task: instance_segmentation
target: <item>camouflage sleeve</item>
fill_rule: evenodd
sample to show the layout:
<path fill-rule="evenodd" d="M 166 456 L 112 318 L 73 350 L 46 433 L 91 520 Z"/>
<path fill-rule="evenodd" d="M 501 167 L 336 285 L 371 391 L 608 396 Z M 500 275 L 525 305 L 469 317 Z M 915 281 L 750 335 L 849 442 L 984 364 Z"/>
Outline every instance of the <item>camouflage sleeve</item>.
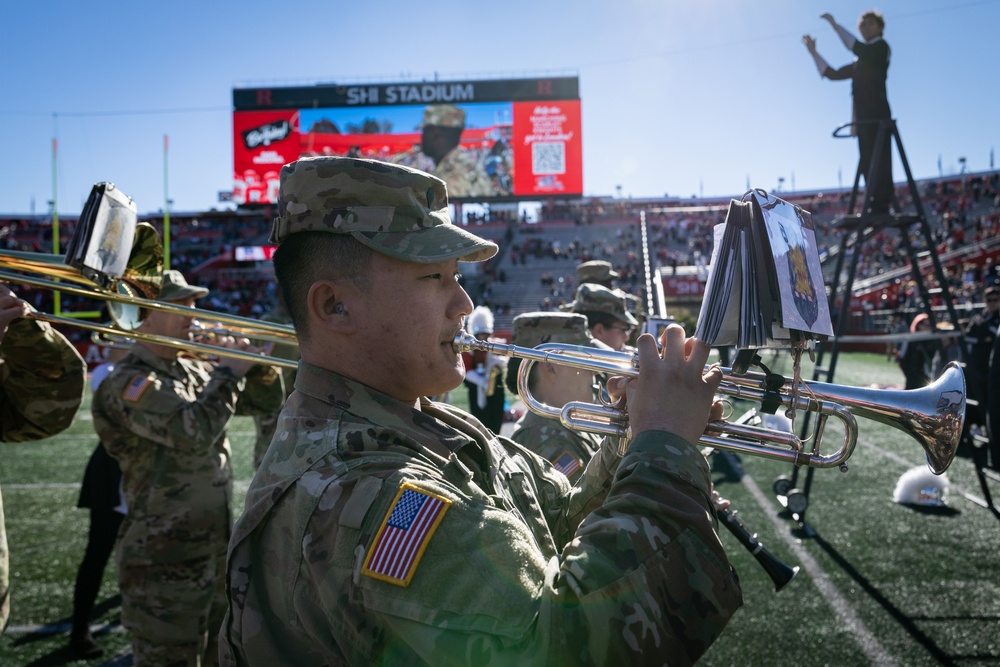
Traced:
<path fill-rule="evenodd" d="M 131 366 L 118 368 L 102 382 L 94 397 L 95 426 L 102 441 L 110 453 L 117 458 L 124 454 L 117 445 L 123 440 L 114 436 L 120 429 L 146 440 L 181 451 L 199 451 L 211 446 L 221 437 L 235 412 L 238 395 L 244 383 L 225 367 L 214 368 L 208 383 L 195 400 L 191 400 L 189 387 L 169 376 L 162 376 L 150 369 Z"/>
<path fill-rule="evenodd" d="M 83 397 L 86 366 L 81 356 L 67 339 L 47 323 L 22 318 L 10 326 L 0 345 L 0 441 L 10 442 L 35 440 L 51 436 L 65 429 L 71 424 Z"/>
<path fill-rule="evenodd" d="M 284 377 L 275 366 L 256 365 L 249 370 L 245 377 L 245 385 L 239 396 L 236 414 L 243 415 L 253 415 L 270 414 L 280 411 L 285 397 Z"/>
<path fill-rule="evenodd" d="M 593 455 L 573 481 L 573 486 L 569 488 L 564 475 L 558 473 L 556 465 L 537 455 L 528 447 L 521 445 L 519 440 L 508 444 L 530 455 L 522 458 L 531 470 L 532 491 L 539 499 L 542 511 L 545 515 L 550 529 L 557 543 L 561 544 L 571 541 L 583 518 L 601 507 L 613 483 L 615 474 L 622 459 L 621 441 L 617 438 L 605 438 L 596 444 L 597 454 Z"/>
<path fill-rule="evenodd" d="M 260 535 L 235 544 L 230 554 L 230 586 L 235 596 L 223 652 L 225 664 L 267 664 L 270 658 L 300 663 L 553 665 L 692 664 L 718 636 L 742 601 L 740 588 L 717 535 L 709 495 L 709 470 L 697 448 L 665 432 L 636 436 L 618 468 L 602 505 L 583 521 L 568 544 L 547 545 L 530 526 L 532 512 L 515 497 L 519 511 L 486 497 L 476 498 L 416 469 L 399 471 L 384 479 L 347 480 L 317 475 L 299 496 L 284 494 L 279 505 L 287 521 L 271 520 Z M 388 528 L 402 526 L 396 511 L 407 488 L 439 507 L 440 519 L 411 546 L 417 555 L 403 560 L 398 574 L 381 565 L 376 554 L 385 542 Z M 264 561 L 278 574 L 270 578 L 254 569 Z M 248 589 L 249 575 L 269 580 Z M 528 481 L 514 472 L 513 491 Z M 530 491 L 519 495 L 530 505 Z M 283 545 L 295 544 L 290 555 Z"/>
<path fill-rule="evenodd" d="M 528 617 L 534 622 L 521 628 L 514 645 L 521 644 L 504 663 L 517 664 L 524 656 L 542 657 L 536 664 L 576 663 L 585 664 L 623 664 L 657 662 L 688 664 L 695 662 L 720 633 L 742 601 L 739 585 L 715 529 L 715 517 L 710 498 L 710 473 L 704 457 L 694 446 L 666 432 L 647 432 L 635 437 L 611 478 L 606 474 L 614 447 L 602 447 L 602 457 L 594 457 L 594 482 L 611 488 L 587 490 L 585 486 L 574 487 L 567 510 L 567 528 L 576 524 L 575 532 L 564 542 L 555 534 L 561 553 L 547 561 L 538 590 L 526 585 L 522 595 L 534 594 L 534 615 L 510 616 L 513 623 Z M 451 655 L 470 655 L 482 645 L 504 657 L 509 646 L 495 635 L 485 642 L 482 637 L 458 637 L 448 651 Z M 475 516 L 457 512 L 458 531 L 476 535 Z M 401 623 L 400 632 L 412 633 L 411 642 L 427 630 L 418 623 Z M 473 550 L 495 542 L 487 535 L 479 535 L 463 546 Z M 578 522 L 581 504 L 589 504 L 600 498 L 602 503 Z M 497 554 L 487 560 L 494 562 L 505 557 Z M 498 598 L 481 603 L 491 608 Z M 524 557 L 512 548 L 511 558 Z"/>

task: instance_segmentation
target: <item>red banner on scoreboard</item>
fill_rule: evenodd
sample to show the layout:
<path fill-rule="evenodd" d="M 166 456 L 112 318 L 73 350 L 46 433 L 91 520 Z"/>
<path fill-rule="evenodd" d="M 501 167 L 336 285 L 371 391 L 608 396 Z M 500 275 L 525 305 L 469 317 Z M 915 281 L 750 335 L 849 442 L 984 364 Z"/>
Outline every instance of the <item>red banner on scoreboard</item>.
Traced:
<path fill-rule="evenodd" d="M 675 276 L 673 277 L 666 277 L 662 279 L 665 297 L 698 297 L 703 295 L 704 291 L 704 283 L 696 276 Z"/>

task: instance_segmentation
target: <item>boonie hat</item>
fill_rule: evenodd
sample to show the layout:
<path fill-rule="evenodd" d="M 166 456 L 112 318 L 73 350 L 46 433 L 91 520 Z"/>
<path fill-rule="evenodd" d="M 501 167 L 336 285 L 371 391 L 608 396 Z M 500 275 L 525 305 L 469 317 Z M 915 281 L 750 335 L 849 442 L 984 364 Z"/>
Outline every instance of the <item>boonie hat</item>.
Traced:
<path fill-rule="evenodd" d="M 187 282 L 183 274 L 177 270 L 167 270 L 163 272 L 162 280 L 162 284 L 159 295 L 159 299 L 165 301 L 179 301 L 194 295 L 197 299 L 205 296 L 209 293 L 209 289 L 203 287 L 191 285 Z"/>
<path fill-rule="evenodd" d="M 582 313 L 595 312 L 608 314 L 621 321 L 631 326 L 637 326 L 638 322 L 627 309 L 625 298 L 622 294 L 597 284 L 585 283 L 578 287 L 574 301 L 570 305 L 569 310 L 575 313 Z"/>
<path fill-rule="evenodd" d="M 434 126 L 460 128 L 464 128 L 466 115 L 465 111 L 453 105 L 429 105 L 425 108 L 422 122 L 420 127 L 429 126 Z"/>
<path fill-rule="evenodd" d="M 614 271 L 610 262 L 601 260 L 594 260 L 580 263 L 576 268 L 577 278 L 579 283 L 604 283 L 620 277 L 619 273 Z"/>
<path fill-rule="evenodd" d="M 309 231 L 348 234 L 376 252 L 408 262 L 429 263 L 453 259 L 468 261 L 483 261 L 495 255 L 499 246 L 451 224 L 445 184 L 441 179 L 410 167 L 369 159 L 328 156 L 302 158 L 282 167 L 276 215 L 270 241 L 278 245 L 291 234 Z"/>

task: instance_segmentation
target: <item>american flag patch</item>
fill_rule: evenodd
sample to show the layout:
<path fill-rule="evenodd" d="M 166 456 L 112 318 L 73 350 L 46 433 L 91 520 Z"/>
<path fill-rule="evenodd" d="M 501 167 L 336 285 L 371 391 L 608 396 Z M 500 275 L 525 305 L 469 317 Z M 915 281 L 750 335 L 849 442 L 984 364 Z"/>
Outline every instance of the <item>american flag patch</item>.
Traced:
<path fill-rule="evenodd" d="M 368 552 L 362 571 L 367 576 L 404 587 L 408 586 L 431 537 L 439 525 L 451 501 L 405 482 L 401 487 Z"/>
<path fill-rule="evenodd" d="M 153 384 L 153 380 L 146 376 L 137 376 L 127 385 L 122 396 L 124 400 L 135 402 L 139 400 L 147 388 Z"/>
<path fill-rule="evenodd" d="M 554 468 L 566 476 L 569 476 L 581 468 L 581 461 L 575 457 L 570 453 L 566 451 L 553 462 Z"/>

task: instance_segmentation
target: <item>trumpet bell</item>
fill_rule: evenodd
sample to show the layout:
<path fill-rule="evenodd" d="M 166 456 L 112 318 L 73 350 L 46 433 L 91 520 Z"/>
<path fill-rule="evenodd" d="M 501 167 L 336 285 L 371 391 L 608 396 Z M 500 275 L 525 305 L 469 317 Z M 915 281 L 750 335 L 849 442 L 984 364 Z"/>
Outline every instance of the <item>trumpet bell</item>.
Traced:
<path fill-rule="evenodd" d="M 853 413 L 865 418 L 897 428 L 907 433 L 919 443 L 925 453 L 928 468 L 935 474 L 941 475 L 949 468 L 956 454 L 963 430 L 966 410 L 966 388 L 964 372 L 958 362 L 950 362 L 936 381 L 923 388 L 911 390 L 883 390 L 848 387 L 818 383 L 809 384 L 813 389 L 838 401 Z"/>

